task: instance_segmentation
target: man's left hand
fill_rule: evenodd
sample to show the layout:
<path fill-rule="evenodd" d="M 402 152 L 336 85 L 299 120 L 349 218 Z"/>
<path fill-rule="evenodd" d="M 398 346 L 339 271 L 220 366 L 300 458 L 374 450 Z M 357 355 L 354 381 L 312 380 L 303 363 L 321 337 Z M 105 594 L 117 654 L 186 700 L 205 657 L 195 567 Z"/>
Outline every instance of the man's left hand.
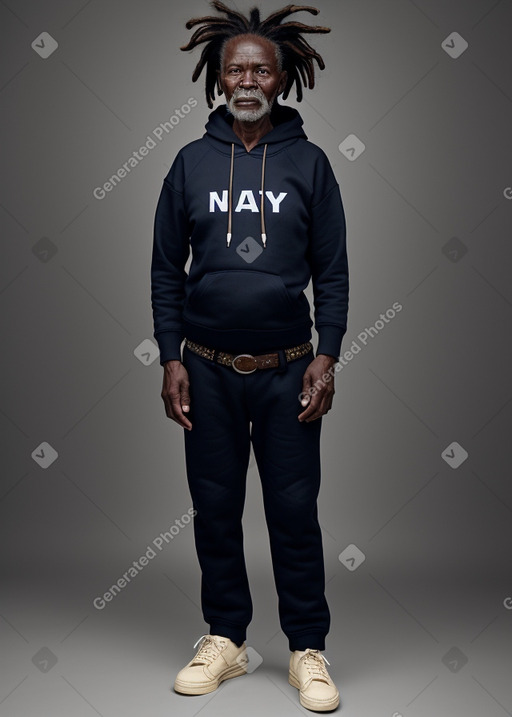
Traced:
<path fill-rule="evenodd" d="M 333 367 L 337 362 L 336 358 L 332 356 L 324 354 L 318 354 L 308 366 L 303 376 L 302 399 L 302 405 L 307 406 L 303 412 L 298 415 L 299 421 L 303 421 L 310 422 L 320 417 L 328 412 L 332 406 L 333 397 L 335 392 L 334 381 L 335 372 Z"/>

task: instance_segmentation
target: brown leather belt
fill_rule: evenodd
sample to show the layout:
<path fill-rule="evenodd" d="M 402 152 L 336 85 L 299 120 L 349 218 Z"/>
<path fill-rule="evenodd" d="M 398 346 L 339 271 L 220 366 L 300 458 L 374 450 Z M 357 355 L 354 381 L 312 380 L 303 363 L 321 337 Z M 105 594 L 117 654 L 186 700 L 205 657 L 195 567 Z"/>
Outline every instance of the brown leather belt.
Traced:
<path fill-rule="evenodd" d="M 260 369 L 270 368 L 279 366 L 279 352 L 263 354 L 255 356 L 248 354 L 240 354 L 236 355 L 203 346 L 185 338 L 185 345 L 192 351 L 206 358 L 223 365 L 232 367 L 236 371 L 243 374 L 248 374 Z M 313 349 L 312 345 L 309 341 L 296 346 L 284 349 L 285 358 L 287 362 L 300 358 L 308 353 Z"/>

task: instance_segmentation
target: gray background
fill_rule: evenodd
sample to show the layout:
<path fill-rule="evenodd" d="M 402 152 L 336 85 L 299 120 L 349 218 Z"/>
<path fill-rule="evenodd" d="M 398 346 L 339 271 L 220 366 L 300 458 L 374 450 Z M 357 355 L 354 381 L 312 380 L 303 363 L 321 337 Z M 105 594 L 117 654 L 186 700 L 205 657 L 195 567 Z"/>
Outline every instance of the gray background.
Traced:
<path fill-rule="evenodd" d="M 247 643 L 264 661 L 248 675 L 225 683 L 205 697 L 180 697 L 171 690 L 176 672 L 191 658 L 195 641 L 207 631 L 199 606 L 200 577 L 191 524 L 185 525 L 102 611 L 92 605 L 191 505 L 185 476 L 182 429 L 166 418 L 160 395 L 162 372 L 154 346 L 150 299 L 152 223 L 162 181 L 180 147 L 203 134 L 207 113 L 203 81 L 190 82 L 200 49 L 189 55 L 178 50 L 189 38 L 185 20 L 211 12 L 206 2 L 62 0 L 0 2 L 3 60 L 0 70 L 2 162 L 0 298 L 2 347 L 0 540 L 2 547 L 0 618 L 0 714 L 9 717 L 35 715 L 217 715 L 238 707 L 245 715 L 306 713 L 287 679 L 289 651 L 279 623 L 258 474 L 252 459 L 244 518 L 246 557 L 255 606 Z M 511 2 L 507 0 L 387 0 L 317 0 L 320 16 L 296 15 L 299 20 L 331 26 L 331 35 L 309 37 L 328 65 L 299 106 L 309 138 L 327 152 L 338 179 L 346 209 L 350 281 L 349 327 L 342 350 L 356 342 L 362 347 L 337 375 L 334 406 L 323 424 L 323 482 L 319 500 L 332 624 L 325 652 L 347 716 L 511 716 L 512 572 L 512 493 L 510 481 L 511 330 L 512 96 Z M 92 194 L 191 96 L 199 102 L 102 201 Z M 404 308 L 364 345 L 360 337 L 396 300 Z M 30 45 L 44 31 L 57 40 L 58 48 L 45 60 Z M 337 147 L 353 133 L 367 148 L 352 162 Z M 456 60 L 442 46 L 454 30 L 470 45 Z M 339 555 L 354 544 L 366 559 L 352 571 Z M 455 440 L 469 456 L 453 469 L 444 457 Z M 46 441 L 59 455 L 46 469 L 37 460 Z M 261 1 L 264 16 L 286 3 Z M 230 5 L 246 12 L 251 3 L 241 0 Z"/>

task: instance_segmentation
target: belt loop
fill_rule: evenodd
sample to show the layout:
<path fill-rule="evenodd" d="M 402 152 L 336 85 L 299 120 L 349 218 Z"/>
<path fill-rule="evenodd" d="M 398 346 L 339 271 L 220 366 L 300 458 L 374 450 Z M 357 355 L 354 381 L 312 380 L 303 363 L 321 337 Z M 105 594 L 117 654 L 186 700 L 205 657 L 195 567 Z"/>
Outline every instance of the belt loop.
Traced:
<path fill-rule="evenodd" d="M 283 349 L 279 349 L 277 352 L 279 356 L 279 366 L 275 369 L 279 373 L 283 373 L 288 370 L 288 363 L 286 359 L 286 355 Z"/>

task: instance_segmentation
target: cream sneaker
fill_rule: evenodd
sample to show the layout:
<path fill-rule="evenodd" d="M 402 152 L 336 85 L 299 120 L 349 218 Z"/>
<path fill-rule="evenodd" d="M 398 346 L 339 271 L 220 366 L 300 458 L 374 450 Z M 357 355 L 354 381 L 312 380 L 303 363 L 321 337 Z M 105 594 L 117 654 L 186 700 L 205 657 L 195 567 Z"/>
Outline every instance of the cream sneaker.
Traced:
<path fill-rule="evenodd" d="M 183 694 L 196 695 L 206 694 L 215 690 L 223 680 L 246 674 L 248 661 L 245 642 L 239 647 L 227 637 L 206 634 L 195 643 L 194 648 L 201 643 L 195 657 L 183 668 L 179 672 L 175 680 L 174 687 L 175 691 Z"/>
<path fill-rule="evenodd" d="M 302 706 L 313 711 L 327 711 L 335 709 L 339 704 L 339 693 L 326 668 L 324 662 L 329 663 L 319 650 L 309 648 L 304 651 L 295 651 L 290 654 L 289 684 L 299 689 L 299 701 Z"/>

